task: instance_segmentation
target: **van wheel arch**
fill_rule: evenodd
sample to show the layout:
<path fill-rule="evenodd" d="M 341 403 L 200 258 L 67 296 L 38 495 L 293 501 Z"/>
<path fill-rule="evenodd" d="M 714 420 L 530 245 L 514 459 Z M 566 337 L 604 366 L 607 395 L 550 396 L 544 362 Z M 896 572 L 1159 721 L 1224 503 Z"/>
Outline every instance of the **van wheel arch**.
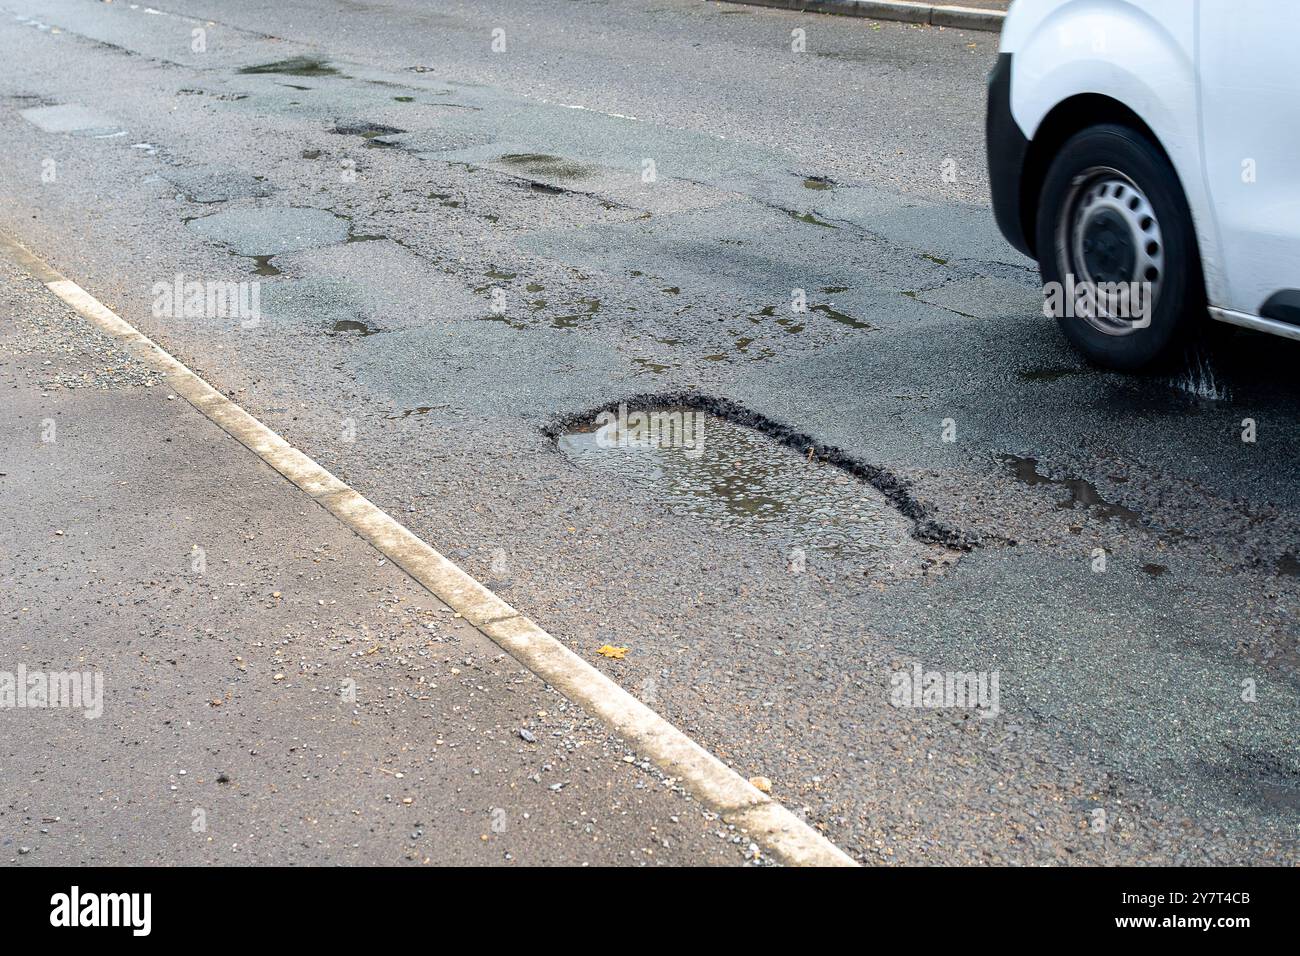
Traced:
<path fill-rule="evenodd" d="M 1023 234 L 1031 245 L 1031 252 L 1036 258 L 1035 234 L 1042 188 L 1048 171 L 1061 147 L 1074 135 L 1092 126 L 1110 124 L 1127 126 L 1142 134 L 1169 160 L 1162 144 L 1147 124 L 1133 111 L 1118 101 L 1100 94 L 1081 94 L 1062 101 L 1043 120 L 1029 145 L 1020 184 L 1020 211 Z"/>

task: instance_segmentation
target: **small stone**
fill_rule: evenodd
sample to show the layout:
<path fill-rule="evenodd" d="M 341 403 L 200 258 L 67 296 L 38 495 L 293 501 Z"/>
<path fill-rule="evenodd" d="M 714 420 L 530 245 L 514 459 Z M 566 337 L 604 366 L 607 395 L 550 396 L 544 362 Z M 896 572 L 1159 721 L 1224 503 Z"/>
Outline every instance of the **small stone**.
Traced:
<path fill-rule="evenodd" d="M 769 778 L 762 776 L 750 777 L 749 783 L 761 792 L 767 794 L 771 793 L 772 789 L 772 783 Z"/>
<path fill-rule="evenodd" d="M 522 728 L 518 731 L 520 738 L 529 743 L 536 743 L 536 737 L 532 732 L 525 728 Z"/>

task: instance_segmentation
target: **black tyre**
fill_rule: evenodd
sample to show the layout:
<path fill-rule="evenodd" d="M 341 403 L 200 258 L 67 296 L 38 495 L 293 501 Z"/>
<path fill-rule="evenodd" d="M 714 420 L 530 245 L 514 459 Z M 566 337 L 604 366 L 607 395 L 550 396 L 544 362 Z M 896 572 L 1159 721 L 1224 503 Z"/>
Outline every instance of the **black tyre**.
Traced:
<path fill-rule="evenodd" d="M 1199 251 L 1187 202 L 1175 171 L 1160 150 L 1144 135 L 1124 125 L 1094 125 L 1072 137 L 1059 151 L 1044 180 L 1037 212 L 1036 243 L 1048 307 L 1073 345 L 1092 363 L 1124 371 L 1165 365 L 1180 357 L 1188 342 L 1208 323 Z"/>

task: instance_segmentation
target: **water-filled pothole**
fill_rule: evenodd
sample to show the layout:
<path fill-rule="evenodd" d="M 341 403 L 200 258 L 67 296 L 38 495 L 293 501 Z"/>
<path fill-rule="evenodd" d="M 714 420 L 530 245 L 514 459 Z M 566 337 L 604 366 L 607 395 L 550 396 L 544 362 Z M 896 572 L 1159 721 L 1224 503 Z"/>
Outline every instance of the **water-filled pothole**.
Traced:
<path fill-rule="evenodd" d="M 915 549 L 912 533 L 913 522 L 898 511 L 886 495 L 873 486 L 828 463 L 783 446 L 757 430 L 700 410 L 683 407 L 663 407 L 637 411 L 623 407 L 556 435 L 559 450 L 580 466 L 608 475 L 679 512 L 737 532 L 772 538 L 794 547 L 892 564 Z"/>
<path fill-rule="evenodd" d="M 274 256 L 269 255 L 251 256 L 255 263 L 253 273 L 260 276 L 277 276 L 282 274 L 281 270 L 272 263 Z"/>

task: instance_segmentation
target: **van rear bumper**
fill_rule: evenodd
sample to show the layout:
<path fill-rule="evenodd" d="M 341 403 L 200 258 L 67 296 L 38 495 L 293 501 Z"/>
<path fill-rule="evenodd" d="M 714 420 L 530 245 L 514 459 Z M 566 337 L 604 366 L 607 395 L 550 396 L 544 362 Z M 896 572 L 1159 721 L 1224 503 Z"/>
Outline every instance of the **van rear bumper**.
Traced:
<path fill-rule="evenodd" d="M 1027 235 L 1022 210 L 1022 181 L 1029 142 L 1014 119 L 1011 110 L 1011 79 L 1013 53 L 1000 53 L 996 65 L 989 76 L 986 124 L 986 141 L 991 194 L 995 219 L 1004 237 L 1019 251 L 1035 259 L 1032 236 Z"/>

